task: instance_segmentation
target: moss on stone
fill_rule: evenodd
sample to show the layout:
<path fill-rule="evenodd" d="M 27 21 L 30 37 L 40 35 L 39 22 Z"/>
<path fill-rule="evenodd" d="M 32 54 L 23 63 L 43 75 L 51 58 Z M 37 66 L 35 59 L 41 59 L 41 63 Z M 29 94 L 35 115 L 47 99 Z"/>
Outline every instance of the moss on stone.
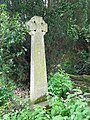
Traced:
<path fill-rule="evenodd" d="M 37 104 L 41 102 L 47 101 L 47 96 L 45 95 L 43 96 L 42 96 L 36 100 L 35 101 L 34 103 Z"/>

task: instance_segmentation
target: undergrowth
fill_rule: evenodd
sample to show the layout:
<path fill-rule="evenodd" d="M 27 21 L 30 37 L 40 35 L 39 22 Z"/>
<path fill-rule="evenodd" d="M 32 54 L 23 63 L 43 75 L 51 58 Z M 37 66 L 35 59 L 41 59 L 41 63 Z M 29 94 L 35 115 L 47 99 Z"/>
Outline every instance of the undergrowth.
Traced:
<path fill-rule="evenodd" d="M 90 107 L 88 107 L 88 100 L 84 97 L 83 93 L 79 88 L 77 89 L 73 89 L 72 85 L 72 81 L 71 83 L 70 79 L 66 73 L 62 72 L 58 72 L 49 77 L 49 94 L 47 98 L 49 105 L 49 107 L 44 107 L 38 106 L 38 105 L 33 108 L 33 111 L 32 109 L 28 103 L 24 104 L 24 106 L 18 109 L 13 110 L 5 113 L 0 114 L 0 120 L 88 120 L 90 117 Z M 64 95 L 60 93 L 63 93 L 64 91 L 65 97 L 62 96 Z M 73 93 L 70 93 L 70 91 L 73 91 Z M 54 90 L 54 94 L 52 94 L 53 92 Z M 59 84 L 56 86 L 54 85 Z M 67 87 L 64 89 L 62 88 Z M 61 89 L 58 88 L 61 87 Z M 66 85 L 65 83 L 66 81 Z M 51 82 L 52 81 L 54 82 Z M 53 89 L 50 89 L 51 88 Z"/>

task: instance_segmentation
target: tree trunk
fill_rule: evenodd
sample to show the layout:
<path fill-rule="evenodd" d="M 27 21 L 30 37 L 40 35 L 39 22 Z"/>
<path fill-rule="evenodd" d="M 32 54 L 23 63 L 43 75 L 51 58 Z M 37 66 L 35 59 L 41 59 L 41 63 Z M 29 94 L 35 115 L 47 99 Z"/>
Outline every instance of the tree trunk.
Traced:
<path fill-rule="evenodd" d="M 51 0 L 48 0 L 48 7 L 52 6 L 51 5 Z"/>

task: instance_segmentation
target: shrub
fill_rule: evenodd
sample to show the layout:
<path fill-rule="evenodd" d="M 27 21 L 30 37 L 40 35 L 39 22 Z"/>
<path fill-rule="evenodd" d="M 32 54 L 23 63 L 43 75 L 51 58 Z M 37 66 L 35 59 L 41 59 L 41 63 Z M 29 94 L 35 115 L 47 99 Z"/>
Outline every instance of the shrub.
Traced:
<path fill-rule="evenodd" d="M 35 106 L 33 110 L 32 110 L 28 107 L 27 106 L 27 105 L 21 109 L 17 110 L 13 112 L 8 113 L 2 116 L 0 119 L 2 118 L 4 120 L 23 120 L 21 119 L 26 120 L 79 120 L 77 119 L 82 120 L 88 120 L 90 117 L 90 108 L 88 106 L 86 99 L 83 98 L 83 95 L 79 95 L 82 93 L 80 92 L 82 91 L 78 90 L 73 94 L 68 94 L 66 99 L 60 98 L 57 96 L 51 97 L 49 100 L 49 107 L 50 105 L 49 109 L 47 108 L 46 108 L 39 106 Z"/>
<path fill-rule="evenodd" d="M 7 103 L 7 99 L 8 101 L 10 97 L 13 96 L 13 92 L 15 91 L 13 91 L 15 87 L 13 86 L 15 86 L 13 82 L 11 82 L 13 81 L 9 79 L 8 81 L 8 77 L 7 79 L 5 75 L 4 77 L 3 73 L 1 76 L 0 74 L 0 108 L 6 101 Z"/>
<path fill-rule="evenodd" d="M 49 120 L 50 117 L 49 116 L 46 112 L 46 110 L 42 107 L 38 106 L 34 107 L 34 111 L 31 111 L 29 107 L 25 106 L 27 107 L 22 108 L 24 109 L 17 110 L 11 113 L 11 112 L 6 114 L 1 117 L 2 119 L 7 120 Z"/>
<path fill-rule="evenodd" d="M 0 74 L 0 115 L 4 115 L 3 114 L 7 112 L 5 111 L 9 111 L 9 109 L 11 105 L 10 103 L 9 105 L 10 101 L 10 100 L 12 97 L 13 99 L 15 86 L 11 79 L 5 78 L 5 76 L 3 75 L 1 76 Z M 0 118 L 0 120 L 1 120 L 1 119 Z"/>
<path fill-rule="evenodd" d="M 31 115 L 31 119 L 29 120 L 49 120 L 50 118 L 50 116 L 46 113 L 46 109 L 40 106 L 36 106 L 34 110 Z"/>
<path fill-rule="evenodd" d="M 0 27 L 0 72 L 2 72 L 7 78 L 8 80 L 8 78 L 12 79 L 16 81 L 16 80 L 20 80 L 19 81 L 24 79 L 25 78 L 25 74 L 24 74 L 27 67 L 27 64 L 25 60 L 23 59 L 25 58 L 22 59 L 22 55 L 24 57 L 25 53 L 26 49 L 23 45 L 23 43 L 25 39 L 26 30 L 22 23 L 20 18 L 18 14 L 11 16 L 8 11 L 7 13 L 7 9 L 6 5 L 0 5 L 0 24 L 1 22 Z M 23 60 L 24 62 L 24 63 L 22 62 Z"/>
<path fill-rule="evenodd" d="M 16 119 L 21 120 L 31 120 L 29 119 L 30 117 L 30 109 L 27 107 L 22 108 L 24 109 L 17 110 L 13 112 L 10 112 L 0 117 L 4 120 L 12 120 L 10 119 L 14 120 L 18 120 Z"/>
<path fill-rule="evenodd" d="M 67 91 L 72 89 L 72 83 L 68 75 L 62 71 L 63 72 L 56 72 L 55 74 L 51 74 L 49 77 L 48 88 L 50 94 L 52 95 L 65 96 Z"/>
<path fill-rule="evenodd" d="M 77 119 L 82 120 L 88 120 L 90 117 L 90 108 L 89 108 L 87 103 L 85 99 L 84 100 L 83 96 L 78 97 L 77 93 L 73 94 L 70 94 L 66 97 L 68 98 L 64 100 L 63 98 L 60 98 L 56 96 L 51 99 L 50 107 L 51 105 L 52 109 L 51 107 L 51 114 L 50 112 L 52 119 L 53 120 L 79 120 Z"/>
<path fill-rule="evenodd" d="M 1 106 L 6 102 L 10 99 L 9 98 L 13 95 L 13 80 L 16 80 L 15 75 L 22 71 L 18 70 L 19 72 L 17 73 L 17 69 L 20 69 L 20 67 L 18 68 L 17 66 L 21 63 L 15 64 L 18 62 L 16 62 L 19 57 L 19 56 L 23 55 L 25 51 L 23 45 L 22 45 L 25 38 L 24 39 L 25 35 L 25 29 L 20 20 L 20 18 L 18 14 L 11 16 L 10 15 L 7 11 L 7 9 L 6 5 L 2 4 L 4 5 L 0 5 L 0 106 Z M 17 77 L 20 78 L 20 77 L 21 76 Z"/>

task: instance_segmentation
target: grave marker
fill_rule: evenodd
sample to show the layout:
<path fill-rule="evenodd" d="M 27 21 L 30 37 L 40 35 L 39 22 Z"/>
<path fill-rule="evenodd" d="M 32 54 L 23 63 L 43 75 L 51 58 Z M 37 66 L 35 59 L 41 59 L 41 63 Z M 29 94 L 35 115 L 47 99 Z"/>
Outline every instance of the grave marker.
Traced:
<path fill-rule="evenodd" d="M 44 36 L 47 31 L 47 25 L 43 19 L 41 18 L 43 17 L 35 16 L 33 17 L 32 17 L 30 21 L 27 22 L 28 30 L 30 30 L 29 33 L 31 36 L 31 69 L 30 76 L 31 74 L 30 87 L 30 98 L 33 103 L 34 101 L 42 96 L 46 95 L 48 91 L 47 84 L 47 77 L 46 66 L 45 53 L 44 40 Z"/>

